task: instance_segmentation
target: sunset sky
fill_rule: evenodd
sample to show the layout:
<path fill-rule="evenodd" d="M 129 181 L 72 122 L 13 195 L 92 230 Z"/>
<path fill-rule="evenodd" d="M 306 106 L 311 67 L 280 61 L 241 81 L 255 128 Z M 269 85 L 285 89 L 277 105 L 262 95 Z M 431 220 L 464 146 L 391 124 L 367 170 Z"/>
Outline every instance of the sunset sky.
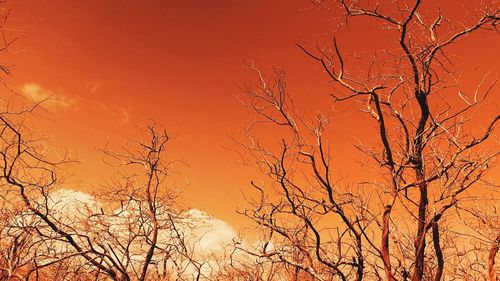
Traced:
<path fill-rule="evenodd" d="M 32 97 L 54 96 L 59 99 L 46 106 L 50 113 L 37 125 L 37 130 L 50 137 L 58 148 L 65 148 L 76 154 L 82 163 L 72 166 L 73 177 L 68 181 L 76 190 L 94 189 L 109 176 L 110 171 L 102 162 L 102 155 L 98 150 L 108 142 L 118 145 L 133 137 L 139 126 L 155 120 L 175 136 L 170 147 L 170 158 L 182 160 L 187 165 L 179 165 L 175 184 L 184 188 L 187 204 L 228 222 L 237 228 L 248 223 L 234 212 L 245 205 L 240 191 L 248 188 L 250 180 L 258 178 L 255 168 L 241 165 L 237 154 L 230 149 L 235 146 L 230 137 L 240 137 L 240 129 L 253 120 L 238 99 L 241 84 L 255 77 L 243 67 L 247 59 L 258 60 L 262 66 L 277 65 L 286 68 L 290 92 L 308 112 L 334 110 L 333 134 L 334 156 L 339 161 L 338 168 L 339 177 L 353 177 L 363 173 L 355 162 L 361 158 L 352 147 L 354 137 L 369 138 L 367 117 L 346 105 L 331 105 L 328 95 L 331 91 L 327 78 L 315 63 L 296 47 L 298 41 L 316 42 L 331 38 L 335 30 L 329 11 L 313 8 L 309 0 L 218 0 L 146 1 L 130 0 L 118 1 L 16 0 L 10 2 L 11 12 L 8 25 L 9 37 L 20 37 L 3 57 L 4 63 L 11 66 L 12 76 L 5 80 L 9 87 Z M 499 36 L 485 36 L 479 33 L 471 40 L 465 39 L 454 49 L 459 65 L 464 71 L 464 88 L 471 88 L 488 70 L 495 76 L 499 70 Z M 367 37 L 343 31 L 337 35 L 344 49 L 361 51 L 389 43 L 383 34 L 372 33 Z M 458 20 L 467 16 L 467 7 L 450 0 L 445 5 Z M 488 112 L 498 111 L 498 104 L 494 101 L 484 109 Z M 370 26 L 364 25 L 351 28 L 370 34 Z M 482 52 L 475 52 L 480 45 Z"/>

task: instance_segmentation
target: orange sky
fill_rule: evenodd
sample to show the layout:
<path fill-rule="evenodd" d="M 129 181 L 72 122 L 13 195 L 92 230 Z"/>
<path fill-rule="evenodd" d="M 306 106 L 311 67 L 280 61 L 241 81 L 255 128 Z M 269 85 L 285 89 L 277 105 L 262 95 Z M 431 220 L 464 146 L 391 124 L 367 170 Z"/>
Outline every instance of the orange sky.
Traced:
<path fill-rule="evenodd" d="M 184 160 L 189 166 L 179 167 L 182 177 L 177 184 L 182 185 L 188 182 L 185 195 L 191 206 L 201 209 L 238 227 L 246 223 L 234 212 L 242 201 L 240 190 L 245 188 L 255 175 L 252 169 L 239 164 L 237 155 L 223 147 L 232 145 L 227 135 L 237 135 L 240 128 L 249 122 L 249 116 L 236 97 L 240 94 L 238 86 L 253 77 L 242 67 L 245 59 L 257 59 L 264 65 L 281 65 L 287 69 L 290 91 L 311 112 L 330 108 L 328 82 L 315 63 L 302 54 L 294 44 L 298 39 L 314 42 L 319 38 L 324 38 L 333 31 L 327 12 L 307 9 L 311 5 L 309 0 L 220 0 L 144 1 L 132 0 L 116 1 L 16 0 L 11 2 L 12 10 L 8 25 L 12 36 L 21 37 L 3 58 L 12 68 L 13 76 L 6 80 L 10 88 L 20 89 L 27 84 L 63 97 L 65 103 L 56 107 L 49 120 L 41 121 L 38 128 L 53 138 L 55 145 L 79 153 L 82 163 L 74 167 L 73 183 L 79 190 L 98 185 L 110 172 L 103 168 L 101 153 L 95 150 L 102 147 L 108 138 L 117 143 L 124 143 L 126 138 L 133 136 L 133 128 L 146 122 L 148 118 L 155 119 L 177 136 L 171 144 L 171 157 Z M 340 160 L 338 168 L 341 175 L 350 176 L 361 173 L 356 167 L 355 160 L 360 158 L 351 147 L 355 136 L 367 136 L 367 131 L 362 121 L 367 119 L 344 106 L 336 106 L 334 129 L 335 155 Z M 478 35 L 472 40 L 465 40 L 455 49 L 460 66 L 469 71 L 464 83 L 473 83 L 488 70 L 498 74 L 500 58 L 494 47 L 500 45 L 499 37 Z M 366 48 L 386 43 L 374 34 L 361 37 L 340 33 L 343 48 Z M 449 8 L 467 10 L 450 0 L 444 5 Z M 482 45 L 483 52 L 473 52 L 478 45 Z M 494 103 L 487 110 L 498 110 Z M 371 30 L 366 26 L 360 26 L 361 30 Z"/>

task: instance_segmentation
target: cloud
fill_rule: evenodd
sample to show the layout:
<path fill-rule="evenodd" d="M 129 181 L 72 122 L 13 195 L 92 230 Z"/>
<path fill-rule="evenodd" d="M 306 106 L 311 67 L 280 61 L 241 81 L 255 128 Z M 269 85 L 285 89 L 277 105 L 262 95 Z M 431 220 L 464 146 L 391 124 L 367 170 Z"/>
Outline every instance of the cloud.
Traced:
<path fill-rule="evenodd" d="M 126 124 L 127 123 L 129 122 L 130 118 L 130 114 L 128 110 L 122 107 L 120 109 L 121 117 L 122 117 L 121 119 L 122 123 Z"/>
<path fill-rule="evenodd" d="M 85 84 L 86 88 L 88 89 L 90 93 L 94 93 L 98 91 L 103 85 L 103 83 L 97 80 L 92 80 L 94 81 L 89 81 L 89 82 Z"/>
<path fill-rule="evenodd" d="M 199 275 L 208 278 L 215 277 L 219 274 L 231 273 L 233 266 L 252 269 L 256 262 L 264 266 L 260 269 L 266 271 L 273 269 L 273 265 L 266 263 L 265 258 L 260 259 L 252 255 L 247 254 L 246 250 L 234 250 L 235 243 L 240 248 L 258 252 L 264 246 L 259 242 L 251 243 L 241 238 L 229 224 L 202 211 L 194 208 L 179 214 L 182 219 L 174 218 L 177 230 L 173 231 L 167 227 L 159 229 L 157 245 L 159 249 L 169 249 L 180 231 L 185 246 L 189 252 L 189 257 L 174 251 L 169 252 L 170 257 L 164 264 L 163 270 L 175 278 L 180 277 L 184 280 L 193 280 Z M 137 228 L 144 216 L 137 212 L 141 202 L 133 200 L 128 204 L 122 205 L 110 212 L 104 212 L 106 204 L 100 201 L 95 197 L 84 192 L 67 189 L 60 189 L 49 194 L 47 202 L 43 196 L 36 200 L 38 204 L 47 205 L 52 211 L 50 216 L 59 222 L 58 226 L 71 233 L 79 233 L 84 236 L 73 235 L 73 239 L 86 248 L 89 241 L 100 251 L 104 251 L 102 241 L 115 251 L 112 258 L 124 262 L 125 254 L 118 245 L 130 245 L 127 249 L 127 255 L 130 259 L 130 272 L 136 272 L 142 265 L 146 251 L 149 245 L 137 237 L 132 240 L 130 234 L 139 230 Z M 58 256 L 74 254 L 74 249 L 68 244 L 59 239 L 52 239 L 48 241 L 40 236 L 32 236 L 34 243 L 44 247 L 37 250 L 35 259 L 40 263 L 50 262 Z M 25 215 L 17 218 L 17 225 L 39 225 L 40 219 Z M 48 228 L 42 226 L 40 230 L 44 237 L 59 237 Z M 165 252 L 155 251 L 153 262 L 163 261 Z M 160 209 L 158 218 L 168 215 L 168 211 Z M 71 261 L 75 264 L 84 263 L 80 256 Z M 273 251 L 274 247 L 272 243 L 267 247 L 267 251 Z M 34 258 L 28 254 L 27 259 Z"/>
<path fill-rule="evenodd" d="M 135 223 L 143 216 L 135 211 L 139 209 L 139 202 L 132 201 L 130 205 L 123 205 L 105 216 L 101 208 L 104 204 L 94 197 L 86 193 L 67 189 L 60 189 L 49 194 L 48 207 L 53 211 L 52 216 L 60 222 L 66 224 L 65 229 L 70 227 L 89 237 L 93 240 L 104 240 L 109 239 L 110 243 L 117 241 L 127 242 L 130 229 L 137 231 Z M 227 248 L 238 236 L 235 230 L 227 223 L 212 216 L 207 213 L 197 209 L 189 209 L 181 214 L 182 219 L 178 221 L 176 226 L 185 239 L 186 247 L 192 251 L 192 256 L 195 260 L 204 261 L 201 270 L 202 274 L 207 275 L 214 273 L 218 263 L 214 259 L 223 257 Z M 129 255 L 133 258 L 131 266 L 136 266 L 143 261 L 147 246 L 137 240 L 131 244 Z M 187 276 L 196 275 L 197 270 L 189 260 L 176 259 L 176 264 L 168 263 L 172 270 L 178 266 L 182 268 L 179 274 Z M 168 246 L 174 238 L 174 234 L 170 228 L 160 229 L 158 236 L 158 247 L 163 248 Z M 64 243 L 60 242 L 52 247 L 62 253 L 71 251 L 70 247 Z M 159 210 L 159 220 L 167 213 Z M 163 256 L 155 256 L 154 259 L 162 260 Z M 121 253 L 117 251 L 117 256 L 121 259 Z"/>
<path fill-rule="evenodd" d="M 213 254 L 221 251 L 228 245 L 232 243 L 237 236 L 236 232 L 230 225 L 223 221 L 213 217 L 204 212 L 197 209 L 190 209 L 185 215 L 195 222 L 190 234 L 192 238 L 197 242 L 198 251 L 202 254 Z"/>
<path fill-rule="evenodd" d="M 111 118 L 121 123 L 121 124 L 125 124 L 129 123 L 132 113 L 131 115 L 130 109 L 126 107 L 121 107 L 116 105 L 110 104 L 106 104 L 98 101 L 93 103 L 93 109 L 99 112 L 100 115 L 107 115 L 107 117 Z"/>
<path fill-rule="evenodd" d="M 48 207 L 52 210 L 57 213 L 71 214 L 71 216 L 75 219 L 89 211 L 95 211 L 99 209 L 101 205 L 94 197 L 86 193 L 69 189 L 60 189 L 50 194 L 48 202 Z"/>
<path fill-rule="evenodd" d="M 34 103 L 39 103 L 47 109 L 55 110 L 58 109 L 67 109 L 73 106 L 75 102 L 74 100 L 66 96 L 54 93 L 53 91 L 44 88 L 40 85 L 34 82 L 30 82 L 25 84 L 21 86 L 20 91 L 27 99 Z"/>

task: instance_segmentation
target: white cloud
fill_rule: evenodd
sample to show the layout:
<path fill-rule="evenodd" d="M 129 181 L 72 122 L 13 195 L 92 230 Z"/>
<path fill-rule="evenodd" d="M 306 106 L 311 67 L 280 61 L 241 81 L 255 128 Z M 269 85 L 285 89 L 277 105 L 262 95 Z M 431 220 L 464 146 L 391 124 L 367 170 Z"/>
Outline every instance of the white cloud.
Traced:
<path fill-rule="evenodd" d="M 92 240 L 99 241 L 109 239 L 111 244 L 121 239 L 125 244 L 129 237 L 130 227 L 134 228 L 140 214 L 133 212 L 138 209 L 134 202 L 131 206 L 123 206 L 116 209 L 110 214 L 106 215 L 100 212 L 103 204 L 94 197 L 86 193 L 67 189 L 61 189 L 49 194 L 48 206 L 52 211 L 52 217 L 72 228 L 87 236 Z M 237 237 L 236 231 L 227 223 L 197 209 L 191 209 L 181 214 L 182 219 L 176 226 L 184 236 L 186 245 L 192 252 L 192 258 L 203 263 L 201 270 L 203 275 L 208 276 L 216 272 L 217 264 L 216 260 L 224 257 L 225 251 Z M 130 248 L 130 255 L 133 259 L 131 264 L 132 268 L 143 262 L 146 245 L 137 240 Z M 170 262 L 168 266 L 180 270 L 179 274 L 186 276 L 196 275 L 197 270 L 189 260 L 178 258 L 175 265 Z M 173 240 L 172 231 L 168 229 L 160 229 L 158 236 L 158 244 L 159 248 L 166 247 Z M 58 251 L 63 252 L 71 251 L 67 244 L 59 244 L 51 246 Z M 121 253 L 117 252 L 117 258 L 122 259 Z M 153 258 L 161 260 L 163 256 Z M 88 214 L 99 214 L 92 216 Z M 38 203 L 42 203 L 40 198 Z"/>
<path fill-rule="evenodd" d="M 60 189 L 50 194 L 50 196 L 54 203 L 61 202 L 66 206 L 74 207 L 78 207 L 82 204 L 89 205 L 96 203 L 96 199 L 92 196 L 86 193 L 69 189 Z"/>
<path fill-rule="evenodd" d="M 238 247 L 258 252 L 263 246 L 260 242 L 250 243 L 240 238 L 234 229 L 226 222 L 197 209 L 191 209 L 180 214 L 181 220 L 177 222 L 176 227 L 183 235 L 185 245 L 190 253 L 190 258 L 174 252 L 165 265 L 165 270 L 175 278 L 182 276 L 183 280 L 194 280 L 199 272 L 205 278 L 210 278 L 235 266 L 242 266 L 242 268 L 251 268 L 256 262 L 263 265 L 264 274 L 273 267 L 264 260 L 247 254 L 245 250 L 234 250 L 233 243 L 237 240 Z M 130 258 L 130 270 L 136 272 L 144 260 L 144 253 L 148 245 L 135 238 L 130 242 L 130 231 L 137 231 L 137 222 L 143 218 L 137 211 L 140 203 L 132 200 L 131 205 L 123 205 L 106 214 L 100 209 L 106 205 L 93 196 L 83 192 L 66 189 L 60 189 L 49 194 L 47 205 L 52 211 L 50 217 L 66 225 L 59 225 L 64 229 L 82 234 L 100 250 L 103 241 L 116 252 L 113 257 L 122 262 L 126 261 L 124 253 L 113 245 L 131 243 L 127 253 Z M 71 254 L 75 252 L 72 247 L 58 239 L 55 239 L 43 244 L 46 248 L 37 250 L 39 255 L 38 262 L 44 262 L 53 259 L 53 255 L 46 258 L 45 253 Z M 169 243 L 175 243 L 175 233 L 167 228 L 162 228 L 159 233 L 157 247 L 162 248 L 169 247 Z M 17 224 L 21 225 L 37 224 L 39 220 L 26 220 L 27 216 L 19 217 Z M 152 260 L 161 262 L 166 256 L 158 250 Z M 41 231 L 48 237 L 58 237 L 49 229 L 45 227 Z M 74 235 L 73 237 L 86 248 L 87 240 Z M 271 253 L 274 249 L 273 241 L 266 249 Z M 37 200 L 39 204 L 44 204 L 44 197 Z M 161 216 L 169 213 L 160 211 Z M 229 263 L 229 254 L 231 258 L 231 267 Z M 79 258 L 72 262 L 79 263 Z"/>
<path fill-rule="evenodd" d="M 20 91 L 24 96 L 32 102 L 36 103 L 40 103 L 45 108 L 54 110 L 57 109 L 68 109 L 74 105 L 75 101 L 66 96 L 54 93 L 53 91 L 44 88 L 40 85 L 34 82 L 30 82 L 25 84 L 21 86 Z"/>
<path fill-rule="evenodd" d="M 92 196 L 86 193 L 69 189 L 59 189 L 49 195 L 48 205 L 49 209 L 61 216 L 66 216 L 72 221 L 79 219 L 84 219 L 86 214 L 89 212 L 93 212 L 97 211 L 100 207 L 99 202 Z M 68 217 L 67 214 L 72 214 Z"/>
<path fill-rule="evenodd" d="M 232 243 L 237 236 L 235 231 L 230 225 L 223 221 L 215 218 L 202 211 L 196 209 L 192 209 L 186 212 L 187 217 L 191 218 L 191 220 L 195 222 L 191 230 L 191 236 L 197 243 L 198 251 L 202 254 L 213 254 L 222 251 L 224 247 Z"/>

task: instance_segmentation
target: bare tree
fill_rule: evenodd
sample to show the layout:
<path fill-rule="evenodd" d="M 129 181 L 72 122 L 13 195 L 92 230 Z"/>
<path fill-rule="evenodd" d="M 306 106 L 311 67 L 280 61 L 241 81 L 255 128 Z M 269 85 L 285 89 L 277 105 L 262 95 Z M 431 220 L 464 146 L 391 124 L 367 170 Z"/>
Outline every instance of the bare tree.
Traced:
<path fill-rule="evenodd" d="M 253 201 L 253 208 L 243 213 L 268 232 L 265 240 L 282 246 L 272 251 L 263 246 L 260 256 L 273 256 L 319 280 L 328 280 L 334 276 L 341 280 L 355 279 L 418 280 L 443 280 L 448 243 L 442 244 L 462 225 L 455 223 L 458 215 L 448 212 L 454 208 L 459 214 L 471 209 L 469 199 L 478 194 L 491 192 L 491 185 L 484 184 L 485 174 L 493 164 L 498 153 L 492 141 L 498 114 L 483 124 L 482 131 L 469 129 L 474 116 L 494 88 L 495 82 L 485 76 L 473 92 L 458 87 L 459 72 L 454 67 L 450 47 L 474 32 L 495 33 L 500 13 L 494 3 L 481 3 L 474 13 L 474 21 L 455 23 L 445 17 L 439 6 L 423 9 L 421 0 L 397 2 L 336 0 L 314 2 L 322 7 L 327 5 L 344 26 L 356 20 L 389 30 L 394 39 L 389 49 L 373 51 L 374 55 L 358 59 L 345 53 L 334 37 L 332 46 L 297 44 L 301 50 L 320 65 L 333 84 L 333 103 L 362 101 L 362 112 L 369 114 L 377 128 L 375 133 L 381 148 L 373 148 L 362 145 L 355 146 L 376 164 L 384 182 L 377 181 L 354 188 L 335 185 L 330 153 L 330 147 L 323 134 L 329 118 L 319 115 L 310 123 L 297 109 L 287 90 L 283 71 L 278 69 L 266 75 L 257 67 L 249 65 L 257 74 L 257 82 L 244 88 L 246 105 L 255 113 L 256 119 L 248 129 L 249 143 L 243 145 L 245 151 L 280 190 L 268 196 L 268 188 L 252 183 L 260 198 Z M 268 124 L 280 141 L 274 144 L 262 137 Z M 492 238 L 489 263 L 493 265 L 499 242 Z M 452 99 L 460 100 L 461 104 L 449 101 L 448 95 L 455 91 L 459 94 Z M 472 248 L 486 263 L 488 254 Z M 453 271 L 447 273 L 452 280 Z"/>
<path fill-rule="evenodd" d="M 120 152 L 114 152 L 107 149 L 102 151 L 120 166 L 128 169 L 128 174 L 123 174 L 120 178 L 109 183 L 98 196 L 101 202 L 120 205 L 108 215 L 103 211 L 99 214 L 93 214 L 89 221 L 102 227 L 95 234 L 108 237 L 109 244 L 100 247 L 108 248 L 118 260 L 124 271 L 131 272 L 131 280 L 145 280 L 156 275 L 155 279 L 184 278 L 183 274 L 190 270 L 201 277 L 201 263 L 194 260 L 192 241 L 188 241 L 187 233 L 196 219 L 189 216 L 179 202 L 180 191 L 168 185 L 167 181 L 173 172 L 173 165 L 176 161 L 166 161 L 165 156 L 165 148 L 170 138 L 165 130 L 161 131 L 157 130 L 154 125 L 146 126 L 147 134 L 144 141 L 134 141 Z M 141 168 L 146 171 L 140 173 Z"/>
<path fill-rule="evenodd" d="M 34 272 L 36 277 L 43 268 L 63 266 L 66 271 L 76 276 L 105 276 L 113 280 L 146 280 L 156 275 L 156 279 L 181 278 L 187 267 L 199 268 L 200 264 L 195 262 L 184 238 L 184 232 L 188 231 L 191 223 L 177 203 L 179 193 L 167 184 L 172 162 L 165 160 L 165 148 L 169 138 L 165 131 L 159 131 L 153 126 L 148 126 L 145 140 L 134 142 L 132 147 L 125 147 L 122 152 L 103 151 L 127 169 L 119 179 L 109 182 L 106 188 L 95 201 L 67 203 L 57 190 L 62 187 L 62 181 L 57 175 L 70 160 L 66 157 L 52 151 L 42 139 L 36 139 L 30 134 L 28 117 L 37 105 L 18 111 L 8 110 L 0 114 L 1 129 L 0 137 L 1 177 L 3 190 L 11 203 L 23 205 L 18 214 L 9 216 L 11 224 L 2 228 L 8 235 L 2 263 L 11 266 L 1 270 L 11 276 L 16 269 L 24 266 L 22 277 L 29 280 Z M 22 260 L 19 253 L 27 257 Z M 26 246 L 31 248 L 21 252 Z"/>
<path fill-rule="evenodd" d="M 253 208 L 242 213 L 265 229 L 260 251 L 252 251 L 253 255 L 285 263 L 289 270 L 288 274 L 297 280 L 301 280 L 306 276 L 315 280 L 329 280 L 333 275 L 343 280 L 355 279 L 360 281 L 367 273 L 364 265 L 367 254 L 372 249 L 373 239 L 366 231 L 367 227 L 376 221 L 371 211 L 365 208 L 369 195 L 339 189 L 332 176 L 332 167 L 329 143 L 324 141 L 323 133 L 329 122 L 328 116 L 316 115 L 311 122 L 306 122 L 295 107 L 294 101 L 288 96 L 283 69 L 273 69 L 272 74 L 267 76 L 252 63 L 248 66 L 258 75 L 258 84 L 244 87 L 246 103 L 260 118 L 251 125 L 246 132 L 251 141 L 249 144 L 242 144 L 247 157 L 254 160 L 263 173 L 271 180 L 271 185 L 279 196 L 274 200 L 272 195 L 268 195 L 264 186 L 251 182 L 258 195 L 258 199 L 251 201 Z M 256 135 L 259 125 L 268 124 L 276 127 L 274 132 L 280 132 L 281 138 L 273 148 L 269 140 L 264 140 Z M 335 225 L 328 224 L 329 219 L 335 221 Z"/>

